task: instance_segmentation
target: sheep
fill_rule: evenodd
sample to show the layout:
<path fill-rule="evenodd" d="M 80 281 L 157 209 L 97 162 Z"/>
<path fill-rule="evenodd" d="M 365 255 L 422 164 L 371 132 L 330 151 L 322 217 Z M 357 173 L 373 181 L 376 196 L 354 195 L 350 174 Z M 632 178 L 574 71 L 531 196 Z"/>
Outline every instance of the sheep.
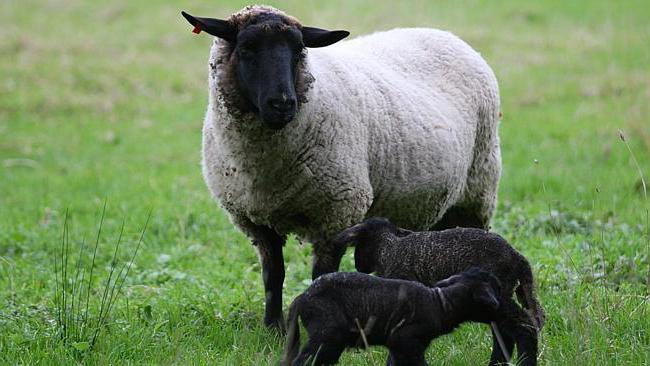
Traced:
<path fill-rule="evenodd" d="M 504 300 L 512 310 L 509 317 L 497 325 L 503 331 L 507 354 L 504 355 L 497 342 L 497 338 L 493 333 L 493 351 L 490 364 L 502 363 L 512 352 L 514 343 L 517 343 L 520 356 L 523 360 L 523 365 L 536 365 L 537 334 L 545 322 L 544 311 L 535 296 L 532 271 L 526 258 L 515 250 L 506 240 L 499 235 L 475 228 L 455 228 L 442 231 L 424 232 L 414 232 L 398 227 L 385 218 L 370 218 L 343 231 L 332 240 L 332 244 L 342 247 L 351 243 L 355 246 L 354 260 L 356 269 L 363 273 L 374 273 L 380 277 L 417 281 L 428 286 L 434 286 L 438 281 L 471 267 L 477 267 L 494 274 L 501 283 Z M 515 288 L 518 299 L 527 311 L 522 310 L 512 299 Z"/>
<path fill-rule="evenodd" d="M 440 282 L 440 287 L 429 288 L 417 282 L 382 278 L 361 273 L 338 272 L 324 275 L 315 280 L 305 291 L 294 300 L 289 309 L 287 338 L 281 364 L 286 366 L 319 365 L 335 364 L 345 348 L 363 345 L 386 345 L 390 352 L 388 365 L 425 365 L 424 352 L 433 339 L 451 332 L 462 323 L 468 321 L 489 322 L 500 318 L 500 284 L 494 276 L 477 268 L 471 269 Z M 298 354 L 300 345 L 299 317 L 310 337 Z"/>
<path fill-rule="evenodd" d="M 233 224 L 253 241 L 259 253 L 266 297 L 264 324 L 282 328 L 282 287 L 285 275 L 283 246 L 289 233 L 313 245 L 312 278 L 338 269 L 343 252 L 329 244 L 328 238 L 348 226 L 370 216 L 385 216 L 410 229 L 459 226 L 487 227 L 495 205 L 501 166 L 498 132 L 499 96 L 497 81 L 490 67 L 476 51 L 451 33 L 433 29 L 395 29 L 341 42 L 350 33 L 342 30 L 331 31 L 302 25 L 299 21 L 272 7 L 248 6 L 225 20 L 198 17 L 182 12 L 197 33 L 203 31 L 215 37 L 209 57 L 209 102 L 203 125 L 202 174 L 213 197 L 227 211 Z"/>

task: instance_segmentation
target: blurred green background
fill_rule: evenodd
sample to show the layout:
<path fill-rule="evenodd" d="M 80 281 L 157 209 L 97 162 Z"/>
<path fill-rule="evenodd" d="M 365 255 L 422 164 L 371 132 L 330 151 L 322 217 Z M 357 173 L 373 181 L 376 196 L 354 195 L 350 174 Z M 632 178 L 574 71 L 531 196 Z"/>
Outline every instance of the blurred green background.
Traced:
<path fill-rule="evenodd" d="M 212 201 L 200 176 L 200 129 L 207 102 L 207 60 L 211 37 L 194 35 L 179 10 L 222 19 L 249 3 L 237 1 L 123 1 L 119 2 L 6 0 L 0 3 L 0 363 L 53 363 L 274 364 L 283 342 L 262 328 L 263 291 L 255 251 Z M 504 168 L 494 226 L 533 262 L 549 318 L 540 342 L 542 364 L 641 364 L 649 362 L 648 272 L 650 243 L 648 207 L 641 178 L 650 172 L 650 1 L 353 1 L 268 1 L 310 26 L 351 30 L 352 36 L 398 27 L 424 26 L 450 30 L 478 50 L 493 68 L 500 82 L 503 116 L 500 129 Z M 70 209 L 74 237 L 93 236 L 105 198 L 109 203 L 100 266 L 110 263 L 110 249 L 125 218 L 128 235 L 134 236 L 153 208 L 152 222 L 128 283 L 96 348 L 81 354 L 58 341 L 53 314 L 52 258 L 59 249 L 64 211 Z M 471 326 L 433 343 L 427 360 L 448 364 L 487 363 L 490 343 L 486 328 Z M 310 248 L 291 241 L 287 246 L 286 304 L 309 283 Z M 368 352 L 346 353 L 343 364 L 382 364 L 385 353 L 379 348 Z M 342 268 L 351 269 L 349 256 Z"/>

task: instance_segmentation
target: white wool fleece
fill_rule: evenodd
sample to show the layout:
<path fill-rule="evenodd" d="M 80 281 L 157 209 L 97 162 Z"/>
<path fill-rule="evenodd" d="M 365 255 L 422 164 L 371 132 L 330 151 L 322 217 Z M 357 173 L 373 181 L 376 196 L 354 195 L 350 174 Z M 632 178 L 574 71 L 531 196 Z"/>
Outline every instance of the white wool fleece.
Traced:
<path fill-rule="evenodd" d="M 252 115 L 234 116 L 228 113 L 217 87 L 218 69 L 210 78 L 210 98 L 203 130 L 203 172 L 205 180 L 213 195 L 230 214 L 235 224 L 250 235 L 250 223 L 271 227 L 281 234 L 294 233 L 308 241 L 322 241 L 351 224 L 371 216 L 387 217 L 401 227 L 419 230 L 431 228 L 451 206 L 470 208 L 487 224 L 494 210 L 501 165 L 497 126 L 500 107 L 497 81 L 491 69 L 477 52 L 451 33 L 432 29 L 396 29 L 341 42 L 325 48 L 309 49 L 305 63 L 307 70 L 315 79 L 293 121 L 279 131 L 268 130 Z M 212 49 L 211 63 L 215 63 L 221 40 L 216 39 Z"/>

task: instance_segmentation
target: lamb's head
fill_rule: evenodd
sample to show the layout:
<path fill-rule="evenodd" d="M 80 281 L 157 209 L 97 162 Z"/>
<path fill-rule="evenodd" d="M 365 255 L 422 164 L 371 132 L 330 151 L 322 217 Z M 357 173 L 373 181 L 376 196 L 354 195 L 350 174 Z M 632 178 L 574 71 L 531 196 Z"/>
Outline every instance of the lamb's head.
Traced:
<path fill-rule="evenodd" d="M 444 308 L 446 302 L 467 319 L 480 322 L 488 322 L 494 319 L 496 312 L 500 307 L 501 286 L 499 281 L 493 274 L 475 267 L 466 271 L 452 276 L 438 282 L 434 285 L 434 290 L 441 288 L 443 295 L 440 297 Z"/>
<path fill-rule="evenodd" d="M 411 234 L 411 231 L 399 228 L 387 219 L 379 217 L 374 217 L 365 220 L 340 232 L 331 242 L 335 247 L 344 248 L 350 244 L 355 245 L 355 266 L 358 271 L 364 273 L 373 273 L 376 269 L 376 264 L 380 249 L 387 241 L 397 237 L 402 237 Z"/>
<path fill-rule="evenodd" d="M 303 61 L 306 54 L 305 47 L 322 47 L 330 45 L 348 36 L 350 32 L 339 30 L 333 31 L 303 26 L 295 19 L 274 8 L 263 6 L 249 6 L 234 14 L 228 20 L 194 17 L 182 11 L 183 16 L 195 27 L 195 32 L 204 31 L 225 41 L 226 45 L 222 61 L 230 64 L 228 79 L 234 82 L 233 91 L 226 88 L 225 92 L 238 93 L 238 102 L 233 104 L 244 112 L 253 112 L 261 119 L 265 126 L 276 130 L 282 128 L 294 118 L 299 104 L 305 102 L 305 96 L 301 94 L 305 76 L 300 73 L 305 66 Z"/>

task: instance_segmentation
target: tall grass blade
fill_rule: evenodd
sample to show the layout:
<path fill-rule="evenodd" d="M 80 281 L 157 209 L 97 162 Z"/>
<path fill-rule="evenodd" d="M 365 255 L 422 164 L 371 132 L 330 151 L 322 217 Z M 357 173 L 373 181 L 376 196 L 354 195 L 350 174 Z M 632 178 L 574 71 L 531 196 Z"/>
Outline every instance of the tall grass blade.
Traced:
<path fill-rule="evenodd" d="M 94 341 L 102 326 L 102 320 L 107 310 L 107 298 L 111 290 L 111 286 L 112 282 L 116 282 L 117 279 L 113 280 L 113 274 L 114 276 L 117 260 L 117 256 L 121 243 L 124 231 L 125 222 L 123 219 L 117 242 L 111 262 L 109 276 L 107 280 L 105 285 L 104 290 L 100 304 L 100 310 L 97 321 L 94 335 L 92 344 L 94 344 Z"/>
<path fill-rule="evenodd" d="M 68 321 L 67 298 L 67 294 L 68 290 L 67 285 L 68 249 L 68 241 L 69 237 L 68 233 L 69 227 L 68 229 L 69 213 L 67 209 L 65 215 L 64 225 L 61 256 L 62 280 L 62 308 L 62 336 L 65 342 L 68 337 Z"/>
<path fill-rule="evenodd" d="M 107 200 L 105 199 L 101 216 L 96 238 L 95 246 L 94 249 L 91 263 L 87 289 L 86 298 L 84 320 L 87 324 L 88 319 L 89 303 L 94 270 L 97 251 L 98 247 L 102 229 L 105 217 L 107 202 Z"/>
<path fill-rule="evenodd" d="M 642 190 L 644 198 L 645 205 L 646 223 L 646 255 L 650 255 L 650 209 L 648 206 L 647 187 L 643 172 L 639 163 L 634 153 L 628 143 L 625 135 L 623 131 L 619 129 L 619 136 L 625 145 L 630 155 L 639 175 L 642 186 Z M 646 284 L 650 289 L 650 265 L 649 263 L 646 279 Z"/>
<path fill-rule="evenodd" d="M 128 275 L 137 254 L 142 243 L 152 214 L 152 210 L 150 210 L 142 230 L 137 244 L 135 250 L 128 263 L 125 263 L 116 277 L 108 299 L 108 303 L 106 311 L 100 319 L 99 325 L 95 331 L 95 333 L 91 342 L 91 348 L 95 343 L 102 326 L 104 325 L 117 296 L 121 290 Z M 125 275 L 122 275 L 123 271 Z M 117 284 L 119 280 L 119 285 Z"/>

